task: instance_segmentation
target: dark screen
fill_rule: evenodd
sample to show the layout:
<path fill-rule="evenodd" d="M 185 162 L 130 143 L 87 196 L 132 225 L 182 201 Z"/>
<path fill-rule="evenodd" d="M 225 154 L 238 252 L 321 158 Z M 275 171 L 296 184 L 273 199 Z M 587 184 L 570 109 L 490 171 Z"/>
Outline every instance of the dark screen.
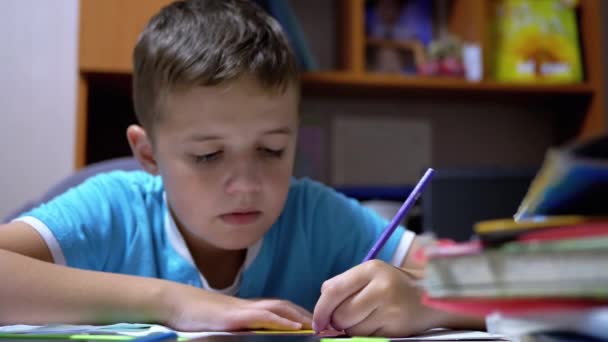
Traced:
<path fill-rule="evenodd" d="M 428 187 L 422 195 L 422 225 L 424 231 L 431 231 L 439 238 L 446 238 L 461 241 L 469 240 L 473 233 L 473 225 L 478 221 L 513 217 L 519 205 L 523 199 L 532 180 L 536 173 L 537 169 L 437 169 Z"/>

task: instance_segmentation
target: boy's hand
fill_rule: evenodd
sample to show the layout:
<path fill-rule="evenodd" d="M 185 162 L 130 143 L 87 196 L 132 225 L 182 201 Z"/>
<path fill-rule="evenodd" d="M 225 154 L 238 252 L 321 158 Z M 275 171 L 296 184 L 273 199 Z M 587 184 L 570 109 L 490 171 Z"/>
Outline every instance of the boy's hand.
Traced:
<path fill-rule="evenodd" d="M 438 324 L 437 318 L 442 316 L 437 314 L 436 310 L 425 307 L 421 302 L 420 290 L 414 286 L 417 270 L 411 273 L 378 260 L 373 260 L 357 266 L 325 282 L 321 289 L 321 295 L 314 310 L 313 321 L 313 326 L 316 331 L 323 331 L 330 323 L 335 329 L 342 330 L 352 336 L 376 335 L 390 337 L 406 336 L 424 331 Z"/>
<path fill-rule="evenodd" d="M 312 314 L 306 310 L 288 301 L 271 299 L 246 300 L 215 293 L 188 286 L 180 286 L 178 295 L 171 296 L 175 301 L 172 306 L 173 314 L 168 317 L 166 324 L 179 331 L 226 331 L 264 329 L 275 330 L 288 330 L 311 329 L 312 325 Z"/>

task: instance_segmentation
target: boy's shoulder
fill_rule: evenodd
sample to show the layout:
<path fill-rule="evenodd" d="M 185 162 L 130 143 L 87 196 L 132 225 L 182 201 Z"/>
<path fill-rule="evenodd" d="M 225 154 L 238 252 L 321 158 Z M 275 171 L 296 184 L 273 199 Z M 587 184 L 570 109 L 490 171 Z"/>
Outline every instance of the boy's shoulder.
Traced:
<path fill-rule="evenodd" d="M 130 185 L 148 186 L 155 187 L 162 186 L 162 182 L 160 176 L 152 175 L 149 173 L 142 170 L 114 170 L 96 174 L 90 178 L 98 181 L 114 183 L 126 185 L 132 184 Z"/>
<path fill-rule="evenodd" d="M 91 187 L 114 194 L 125 193 L 135 193 L 141 196 L 162 196 L 164 189 L 161 177 L 153 175 L 141 170 L 132 170 L 128 171 L 120 170 L 116 170 L 97 174 L 87 179 L 82 185 Z"/>
<path fill-rule="evenodd" d="M 329 186 L 317 181 L 304 177 L 306 178 L 292 178 L 288 195 L 287 202 L 288 205 L 295 206 L 303 205 L 307 208 L 313 208 L 326 205 L 339 206 L 351 206 L 354 200 L 346 196 L 342 193 Z"/>
<path fill-rule="evenodd" d="M 306 197 L 317 198 L 318 196 L 329 195 L 337 194 L 334 189 L 320 182 L 306 177 L 302 178 L 295 178 L 294 176 L 291 180 L 289 191 L 289 197 Z"/>

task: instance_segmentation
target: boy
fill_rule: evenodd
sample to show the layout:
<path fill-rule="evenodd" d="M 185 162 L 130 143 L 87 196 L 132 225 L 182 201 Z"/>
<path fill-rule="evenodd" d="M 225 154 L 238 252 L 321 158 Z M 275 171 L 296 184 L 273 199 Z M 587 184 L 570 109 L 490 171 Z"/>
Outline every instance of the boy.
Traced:
<path fill-rule="evenodd" d="M 413 285 L 421 267 L 412 262 L 416 247 L 412 232 L 397 231 L 375 261 L 358 265 L 386 223 L 354 202 L 310 180 L 291 180 L 298 118 L 298 76 L 292 55 L 277 23 L 254 5 L 244 0 L 193 0 L 170 4 L 152 19 L 140 37 L 134 52 L 134 104 L 141 126 L 130 126 L 126 134 L 134 155 L 146 172 L 115 172 L 99 175 L 0 228 L 0 272 L 4 278 L 0 285 L 0 324 L 155 322 L 180 330 L 297 329 L 313 327 L 317 331 L 332 327 L 354 335 L 406 335 L 437 326 L 463 326 L 477 324 L 420 306 L 419 291 Z"/>

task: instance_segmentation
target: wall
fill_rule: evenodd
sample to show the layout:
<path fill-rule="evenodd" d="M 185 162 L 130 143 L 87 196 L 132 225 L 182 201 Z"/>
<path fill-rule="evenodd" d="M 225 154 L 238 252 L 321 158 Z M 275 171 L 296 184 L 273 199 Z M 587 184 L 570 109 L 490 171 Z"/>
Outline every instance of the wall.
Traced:
<path fill-rule="evenodd" d="M 78 0 L 49 1 L 41 0 L 1 0 L 0 5 L 0 76 L 0 168 L 0 219 L 26 202 L 35 198 L 53 184 L 73 171 L 77 64 Z"/>

